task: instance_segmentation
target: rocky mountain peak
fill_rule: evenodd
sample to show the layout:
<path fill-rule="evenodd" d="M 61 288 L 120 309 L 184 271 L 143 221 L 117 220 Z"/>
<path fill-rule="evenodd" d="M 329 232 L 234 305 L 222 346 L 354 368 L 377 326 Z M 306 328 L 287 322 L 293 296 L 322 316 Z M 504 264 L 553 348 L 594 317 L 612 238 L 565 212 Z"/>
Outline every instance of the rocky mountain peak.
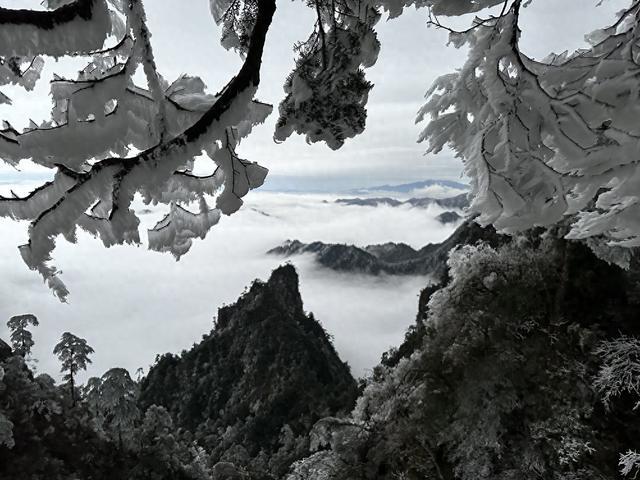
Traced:
<path fill-rule="evenodd" d="M 304 316 L 302 300 L 299 291 L 299 279 L 295 268 L 290 264 L 286 264 L 274 270 L 266 283 L 256 279 L 247 292 L 239 298 L 235 304 L 221 307 L 218 311 L 218 315 L 216 331 L 218 333 L 230 327 L 237 328 L 251 327 L 251 323 L 263 321 L 266 317 L 259 312 L 265 307 L 279 310 L 280 313 L 286 313 L 283 318 L 293 319 L 297 316 Z"/>
<path fill-rule="evenodd" d="M 235 304 L 220 308 L 215 328 L 201 342 L 179 356 L 170 354 L 160 357 L 142 383 L 140 399 L 143 408 L 154 404 L 163 406 L 170 412 L 177 425 L 192 431 L 196 439 L 211 452 L 214 460 L 230 462 L 255 473 L 258 478 L 276 478 L 284 473 L 292 462 L 308 453 L 306 438 L 313 424 L 324 416 L 346 414 L 353 406 L 357 393 L 357 387 L 348 366 L 340 360 L 328 335 L 312 315 L 304 312 L 298 286 L 298 276 L 293 266 L 285 265 L 274 270 L 266 283 L 256 280 Z"/>

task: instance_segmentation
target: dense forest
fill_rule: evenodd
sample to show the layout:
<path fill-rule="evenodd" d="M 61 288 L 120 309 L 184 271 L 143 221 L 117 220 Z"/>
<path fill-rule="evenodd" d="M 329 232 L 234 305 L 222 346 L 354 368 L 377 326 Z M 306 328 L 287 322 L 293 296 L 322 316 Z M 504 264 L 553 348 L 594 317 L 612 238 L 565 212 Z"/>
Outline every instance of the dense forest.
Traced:
<path fill-rule="evenodd" d="M 616 479 L 622 473 L 633 476 L 638 469 L 640 381 L 640 333 L 636 318 L 640 308 L 640 269 L 634 256 L 629 271 L 596 258 L 589 248 L 538 231 L 496 245 L 473 239 L 454 248 L 447 261 L 447 274 L 441 283 L 427 286 L 420 297 L 417 317 L 401 345 L 385 353 L 371 376 L 356 383 L 320 324 L 304 311 L 293 266 L 277 268 L 267 282 L 256 281 L 235 304 L 220 308 L 214 328 L 193 348 L 178 355 L 160 355 L 147 375 L 133 381 L 127 371 L 116 367 L 82 385 L 72 385 L 70 375 L 60 386 L 48 375 L 31 373 L 29 349 L 24 350 L 25 321 L 11 348 L 3 343 L 0 382 L 0 477 L 11 479 L 188 478 L 197 479 L 434 479 L 441 480 L 489 478 Z"/>

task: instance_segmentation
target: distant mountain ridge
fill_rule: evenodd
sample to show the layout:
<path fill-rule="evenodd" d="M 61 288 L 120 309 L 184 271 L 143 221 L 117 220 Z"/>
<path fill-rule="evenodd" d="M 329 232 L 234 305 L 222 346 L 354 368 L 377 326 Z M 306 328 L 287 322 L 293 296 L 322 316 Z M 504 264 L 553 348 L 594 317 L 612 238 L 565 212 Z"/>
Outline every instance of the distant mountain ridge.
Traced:
<path fill-rule="evenodd" d="M 279 175 L 269 175 L 260 190 L 267 192 L 302 193 L 332 193 L 353 194 L 357 195 L 375 191 L 394 193 L 407 193 L 419 189 L 431 187 L 441 187 L 446 189 L 465 190 L 469 190 L 469 186 L 463 183 L 449 180 L 431 179 L 408 183 L 375 185 L 370 187 L 364 186 L 353 187 L 355 182 L 342 180 L 338 182 L 334 180 L 321 177 L 306 177 Z"/>
<path fill-rule="evenodd" d="M 374 191 L 400 193 L 406 194 L 416 190 L 437 186 L 460 190 L 469 190 L 469 185 L 458 182 L 448 180 L 428 179 L 426 180 L 416 182 L 392 185 L 388 184 L 356 189 L 351 190 L 350 193 L 356 194 L 369 191 Z"/>
<path fill-rule="evenodd" d="M 393 207 L 398 207 L 403 205 L 407 205 L 418 208 L 426 208 L 432 205 L 436 205 L 448 209 L 463 209 L 469 206 L 468 194 L 464 193 L 455 196 L 443 198 L 433 198 L 429 197 L 413 198 L 403 201 L 388 197 L 360 198 L 361 197 L 351 198 L 339 198 L 334 202 L 342 205 L 355 206 L 372 206 L 376 207 L 382 205 L 387 205 Z"/>
<path fill-rule="evenodd" d="M 313 254 L 316 262 L 322 266 L 336 271 L 374 275 L 384 274 L 401 275 L 432 275 L 438 279 L 445 278 L 447 268 L 446 263 L 449 251 L 456 246 L 466 244 L 474 244 L 481 240 L 493 246 L 498 246 L 508 241 L 508 237 L 496 233 L 492 227 L 483 228 L 471 220 L 467 220 L 454 231 L 451 236 L 441 243 L 427 245 L 417 250 L 403 243 L 389 243 L 360 247 L 342 244 L 327 244 L 318 241 L 306 244 L 296 240 L 290 240 L 268 251 L 268 254 L 289 257 L 306 253 Z"/>

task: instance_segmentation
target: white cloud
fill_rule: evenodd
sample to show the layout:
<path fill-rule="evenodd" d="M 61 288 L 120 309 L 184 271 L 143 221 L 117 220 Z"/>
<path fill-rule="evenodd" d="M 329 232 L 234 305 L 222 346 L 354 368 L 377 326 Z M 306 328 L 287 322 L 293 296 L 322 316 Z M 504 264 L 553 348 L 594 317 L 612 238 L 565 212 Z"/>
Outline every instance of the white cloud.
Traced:
<path fill-rule="evenodd" d="M 80 233 L 77 246 L 61 240 L 53 255 L 71 292 L 70 304 L 61 304 L 49 293 L 36 274 L 26 269 L 15 247 L 26 240 L 26 225 L 2 221 L 0 227 L 5 254 L 0 259 L 0 270 L 4 273 L 0 282 L 0 337 L 8 337 L 4 323 L 10 316 L 27 312 L 35 313 L 42 322 L 34 333 L 40 370 L 55 374 L 58 365 L 50 352 L 62 332 L 68 330 L 87 339 L 96 351 L 89 374 L 97 375 L 114 366 L 122 366 L 132 371 L 152 363 L 156 354 L 187 348 L 210 330 L 218 307 L 235 301 L 247 285 L 255 278 L 267 279 L 272 269 L 285 262 L 282 258 L 264 255 L 266 251 L 288 238 L 297 238 L 306 242 L 317 240 L 361 244 L 401 241 L 416 247 L 445 239 L 452 230 L 433 219 L 441 209 L 381 208 L 341 206 L 333 203 L 333 197 L 252 192 L 242 210 L 213 228 L 205 240 L 196 242 L 191 252 L 176 263 L 171 256 L 129 246 L 106 249 L 96 239 Z M 334 337 L 338 352 L 353 366 L 355 375 L 361 375 L 375 364 L 384 350 L 400 342 L 406 329 L 415 319 L 419 291 L 429 280 L 421 277 L 387 277 L 375 278 L 335 273 L 319 269 L 306 257 L 292 259 L 301 276 L 301 289 L 306 311 L 312 311 Z M 162 215 L 159 210 L 142 216 L 143 228 L 151 227 Z"/>

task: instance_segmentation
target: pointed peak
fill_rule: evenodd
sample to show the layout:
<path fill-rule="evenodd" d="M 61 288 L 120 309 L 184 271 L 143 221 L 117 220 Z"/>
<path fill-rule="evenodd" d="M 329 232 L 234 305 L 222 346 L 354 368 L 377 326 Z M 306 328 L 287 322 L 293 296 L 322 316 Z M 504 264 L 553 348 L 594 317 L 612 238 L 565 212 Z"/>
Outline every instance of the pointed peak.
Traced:
<path fill-rule="evenodd" d="M 296 270 L 294 266 L 290 262 L 280 266 L 273 271 L 267 283 L 272 286 L 275 284 L 278 285 L 283 285 L 283 283 L 285 287 L 293 288 L 297 289 L 299 282 L 299 278 Z"/>

